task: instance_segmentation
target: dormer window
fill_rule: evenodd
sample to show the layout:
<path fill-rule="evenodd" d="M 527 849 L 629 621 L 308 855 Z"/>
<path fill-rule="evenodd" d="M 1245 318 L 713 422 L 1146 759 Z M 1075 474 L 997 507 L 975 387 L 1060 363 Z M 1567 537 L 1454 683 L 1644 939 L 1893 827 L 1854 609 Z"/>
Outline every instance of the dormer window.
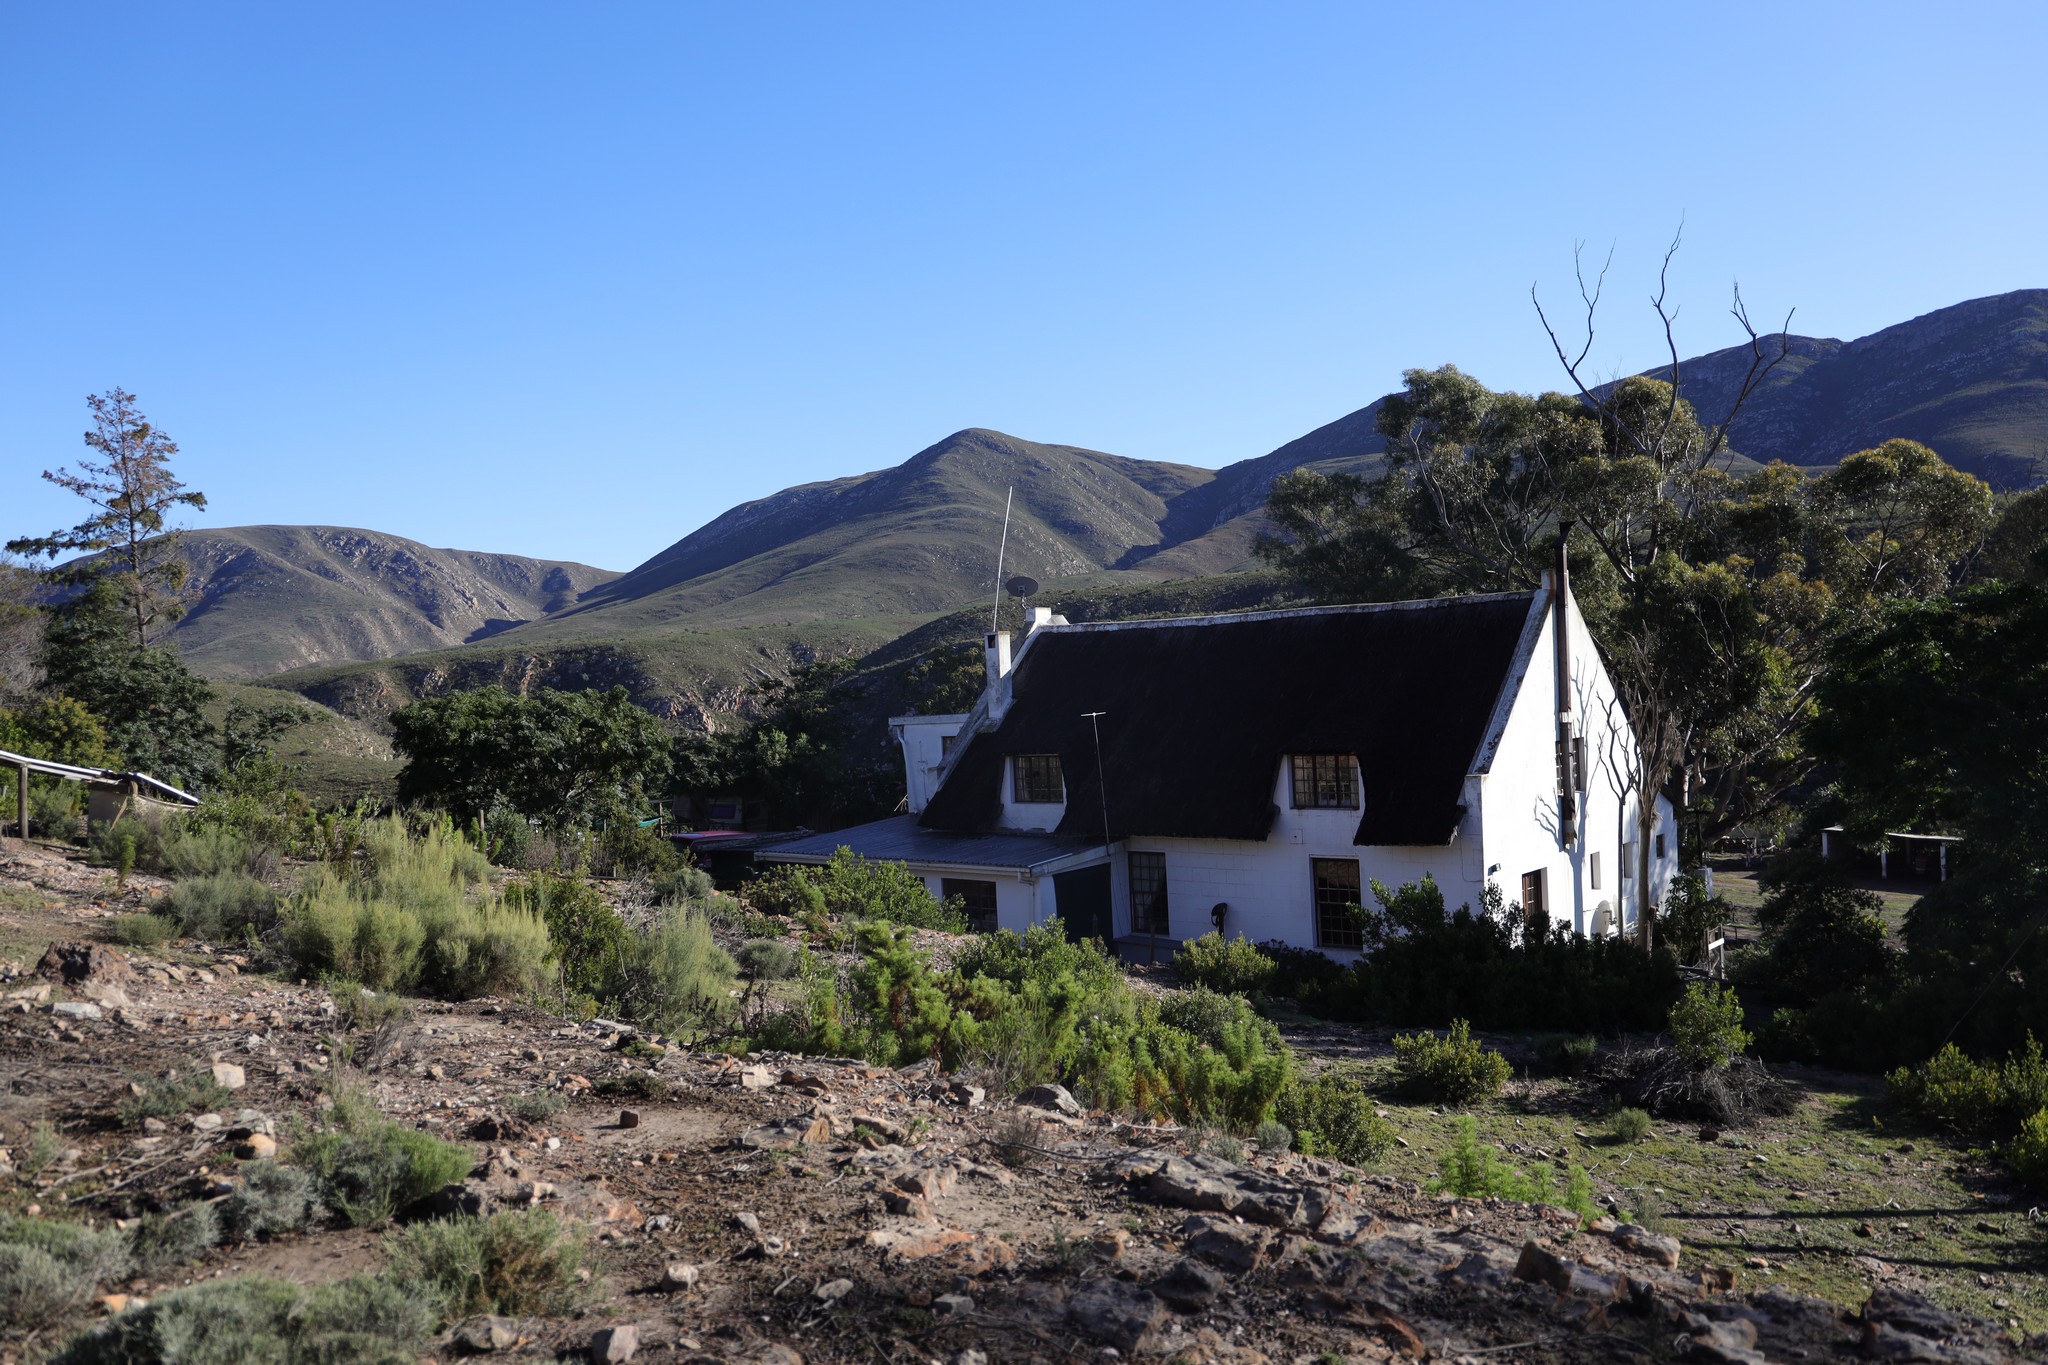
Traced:
<path fill-rule="evenodd" d="M 1057 754 L 1024 754 L 1013 757 L 1013 801 L 1022 804 L 1059 804 L 1065 801 L 1063 777 L 1060 759 Z"/>
<path fill-rule="evenodd" d="M 1297 754 L 1292 756 L 1292 806 L 1298 809 L 1357 809 L 1359 805 L 1357 763 L 1355 757 L 1347 754 Z"/>

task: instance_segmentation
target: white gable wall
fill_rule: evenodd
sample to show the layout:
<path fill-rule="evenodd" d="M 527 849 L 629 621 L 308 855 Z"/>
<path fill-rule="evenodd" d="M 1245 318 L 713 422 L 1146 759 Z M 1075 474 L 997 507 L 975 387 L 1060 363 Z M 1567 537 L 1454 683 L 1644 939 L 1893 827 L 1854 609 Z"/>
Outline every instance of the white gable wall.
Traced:
<path fill-rule="evenodd" d="M 958 735 L 967 718 L 965 714 L 921 716 L 911 715 L 890 718 L 889 724 L 901 746 L 904 758 L 907 809 L 910 814 L 921 814 L 936 789 L 947 752 L 947 741 Z"/>

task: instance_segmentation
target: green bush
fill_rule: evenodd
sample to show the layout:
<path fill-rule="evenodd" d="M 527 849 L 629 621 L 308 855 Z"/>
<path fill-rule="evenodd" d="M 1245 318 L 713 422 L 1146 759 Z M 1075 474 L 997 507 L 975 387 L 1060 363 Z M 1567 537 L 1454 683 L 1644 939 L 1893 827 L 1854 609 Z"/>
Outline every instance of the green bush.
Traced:
<path fill-rule="evenodd" d="M 869 860 L 842 846 L 823 866 L 782 865 L 750 887 L 750 897 L 758 909 L 802 918 L 819 907 L 834 918 L 855 921 L 875 921 L 965 934 L 971 929 L 958 898 L 943 902 L 933 897 L 923 881 L 900 862 Z"/>
<path fill-rule="evenodd" d="M 622 986 L 633 937 L 621 916 L 595 887 L 581 878 L 541 872 L 506 889 L 505 905 L 534 914 L 544 923 L 561 964 L 561 985 L 566 992 L 596 1002 L 614 997 Z"/>
<path fill-rule="evenodd" d="M 284 946 L 302 972 L 311 975 L 333 975 L 360 982 L 378 991 L 390 990 L 415 980 L 425 931 L 416 915 L 395 904 L 365 897 L 360 889 L 329 869 L 314 869 L 284 911 Z"/>
<path fill-rule="evenodd" d="M 167 915 L 152 913 L 139 913 L 118 916 L 108 924 L 108 935 L 114 942 L 130 948 L 143 949 L 158 949 L 179 935 L 179 922 Z"/>
<path fill-rule="evenodd" d="M 1283 1123 L 1273 1119 L 1260 1122 L 1253 1135 L 1253 1142 L 1267 1155 L 1276 1155 L 1292 1150 L 1295 1140 L 1293 1132 Z"/>
<path fill-rule="evenodd" d="M 531 1122 L 543 1122 L 553 1118 L 563 1112 L 567 1106 L 567 1102 L 560 1092 L 552 1090 L 540 1090 L 512 1096 L 506 1102 L 506 1110 L 513 1117 Z"/>
<path fill-rule="evenodd" d="M 1887 1077 L 1894 1099 L 1924 1119 L 1973 1137 L 2003 1139 L 2048 1105 L 2048 1060 L 2039 1041 L 2030 1033 L 2023 1048 L 1998 1063 L 1977 1062 L 1951 1043 L 1921 1066 L 1896 1070 Z"/>
<path fill-rule="evenodd" d="M 1597 1040 L 1590 1034 L 1547 1040 L 1538 1049 L 1540 1058 L 1555 1074 L 1567 1077 L 1582 1075 L 1590 1068 L 1598 1050 Z"/>
<path fill-rule="evenodd" d="M 1293 1147 L 1305 1155 L 1333 1157 L 1357 1166 L 1377 1162 L 1395 1144 L 1394 1128 L 1379 1115 L 1363 1085 L 1354 1077 L 1330 1071 L 1311 1079 L 1298 1077 L 1279 1094 L 1274 1113 L 1279 1122 L 1292 1129 Z"/>
<path fill-rule="evenodd" d="M 763 914 L 800 920 L 823 920 L 828 913 L 824 891 L 812 881 L 804 868 L 790 864 L 777 864 L 746 886 L 746 901 Z"/>
<path fill-rule="evenodd" d="M 322 1214 L 316 1180 L 310 1171 L 267 1159 L 246 1164 L 241 1171 L 242 1181 L 220 1204 L 221 1231 L 230 1241 L 245 1242 L 299 1231 L 318 1220 Z"/>
<path fill-rule="evenodd" d="M 164 872 L 166 834 L 175 828 L 176 817 L 154 816 L 148 820 L 128 814 L 114 823 L 100 825 L 91 832 L 90 858 L 96 865 L 119 868 L 124 863 L 130 868 L 153 872 Z M 51 784 L 33 784 L 32 797 L 37 789 Z M 63 787 L 69 789 L 74 784 L 64 783 Z"/>
<path fill-rule="evenodd" d="M 221 1220 L 216 1205 L 198 1201 L 165 1213 L 146 1213 L 129 1232 L 130 1250 L 135 1273 L 158 1277 L 168 1270 L 198 1259 L 221 1241 Z"/>
<path fill-rule="evenodd" d="M 133 1266 L 127 1239 L 117 1228 L 93 1229 L 79 1224 L 0 1214 L 0 1322 L 31 1327 L 45 1325 L 89 1300 L 103 1282 L 127 1276 Z"/>
<path fill-rule="evenodd" d="M 581 1229 L 542 1208 L 499 1212 L 488 1217 L 447 1219 L 413 1224 L 386 1238 L 391 1275 L 400 1282 L 424 1290 L 443 1321 L 456 1321 L 478 1314 L 551 1317 L 569 1314 L 589 1297 L 591 1290 L 583 1275 L 588 1252 Z"/>
<path fill-rule="evenodd" d="M 1456 1018 L 1444 1037 L 1428 1033 L 1395 1036 L 1393 1043 L 1396 1055 L 1396 1071 L 1404 1090 L 1459 1107 L 1497 1094 L 1513 1073 L 1506 1058 L 1472 1038 L 1468 1021 Z"/>
<path fill-rule="evenodd" d="M 744 944 L 734 956 L 740 975 L 750 980 L 761 981 L 784 980 L 796 976 L 800 963 L 798 952 L 794 945 L 780 939 L 757 939 Z"/>
<path fill-rule="evenodd" d="M 556 947 L 543 920 L 514 903 L 487 898 L 432 906 L 419 916 L 422 934 L 417 986 L 442 999 L 465 1000 L 487 995 L 525 997 L 539 990 L 554 975 Z"/>
<path fill-rule="evenodd" d="M 657 923 L 647 932 L 631 938 L 625 985 L 619 1000 L 621 1012 L 636 1023 L 679 1038 L 700 1039 L 728 1018 L 734 1008 L 737 970 L 732 957 L 717 945 L 705 915 L 674 905 L 663 910 Z"/>
<path fill-rule="evenodd" d="M 1540 1166 L 1526 1175 L 1501 1161 L 1492 1147 L 1479 1143 L 1475 1119 L 1461 1115 L 1454 1145 L 1439 1158 L 1439 1174 L 1431 1189 L 1467 1198 L 1498 1198 L 1520 1202 L 1550 1204 L 1574 1212 L 1587 1221 L 1600 1215 L 1588 1174 L 1580 1166 L 1570 1166 L 1565 1190 L 1558 1192 L 1553 1171 Z"/>
<path fill-rule="evenodd" d="M 208 1281 L 158 1296 L 145 1307 L 125 1311 L 74 1338 L 50 1359 L 63 1365 L 294 1365 L 302 1361 L 325 1365 L 409 1365 L 417 1359 L 434 1327 L 429 1306 L 409 1287 L 387 1276 L 358 1276 L 312 1288 L 254 1276 Z"/>
<path fill-rule="evenodd" d="M 1618 1144 L 1634 1144 L 1642 1141 L 1649 1136 L 1652 1130 L 1652 1120 L 1649 1113 L 1640 1108 L 1624 1107 L 1616 1112 L 1609 1120 L 1607 1132 L 1611 1140 Z"/>
<path fill-rule="evenodd" d="M 361 1092 L 345 1092 L 337 1097 L 325 1127 L 296 1143 L 289 1154 L 290 1161 L 312 1176 L 321 1200 L 354 1226 L 381 1225 L 402 1209 L 468 1174 L 473 1164 L 469 1149 L 389 1120 Z"/>
<path fill-rule="evenodd" d="M 2022 1121 L 2018 1133 L 2007 1146 L 2004 1153 L 2006 1160 L 2021 1183 L 2037 1193 L 2048 1192 L 2048 1108 L 2043 1108 Z"/>
<path fill-rule="evenodd" d="M 1727 1067 L 1753 1040 L 1742 1026 L 1743 1012 L 1734 992 L 1703 981 L 1690 984 L 1683 998 L 1672 1007 L 1668 1020 L 1675 1048 L 1688 1065 L 1699 1072 Z"/>
<path fill-rule="evenodd" d="M 188 1067 L 173 1070 L 164 1075 L 135 1082 L 140 1091 L 124 1097 L 117 1107 L 117 1115 L 124 1126 L 138 1126 L 147 1118 L 169 1120 L 222 1107 L 232 1098 L 231 1092 L 214 1078 L 210 1070 Z"/>
<path fill-rule="evenodd" d="M 713 896 L 716 890 L 712 877 L 706 872 L 679 855 L 674 865 L 662 868 L 651 875 L 652 891 L 657 904 L 671 904 L 694 903 L 706 900 Z"/>
<path fill-rule="evenodd" d="M 329 984 L 330 997 L 336 1008 L 335 1021 L 343 1031 L 373 1031 L 408 1016 L 411 1008 L 404 998 L 394 993 L 372 991 L 355 982 L 335 981 Z"/>
<path fill-rule="evenodd" d="M 193 875 L 176 883 L 161 903 L 161 913 L 170 916 L 183 936 L 218 941 L 266 931 L 275 919 L 275 896 L 268 886 L 239 869 Z"/>
<path fill-rule="evenodd" d="M 249 874 L 255 861 L 255 853 L 250 841 L 236 830 L 179 819 L 170 825 L 163 836 L 160 866 L 164 872 L 177 878 L 214 877 L 229 873 Z"/>
<path fill-rule="evenodd" d="M 1271 988 L 1277 969 L 1275 961 L 1241 936 L 1227 941 L 1220 932 L 1213 931 L 1183 944 L 1172 962 L 1176 970 L 1186 982 L 1228 994 L 1255 996 L 1266 994 Z"/>

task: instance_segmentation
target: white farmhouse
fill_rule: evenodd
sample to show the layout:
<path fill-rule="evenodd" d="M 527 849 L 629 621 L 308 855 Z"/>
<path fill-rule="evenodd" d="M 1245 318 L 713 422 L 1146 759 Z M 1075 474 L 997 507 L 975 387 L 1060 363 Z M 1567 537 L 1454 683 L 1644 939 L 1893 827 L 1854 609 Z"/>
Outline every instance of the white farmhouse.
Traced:
<path fill-rule="evenodd" d="M 961 895 L 980 927 L 1020 929 L 1059 914 L 1073 933 L 1119 939 L 1127 953 L 1211 930 L 1352 956 L 1360 934 L 1345 906 L 1371 903 L 1371 881 L 1395 885 L 1433 874 L 1449 906 L 1479 906 L 1485 885 L 1589 936 L 1629 932 L 1638 910 L 1633 738 L 1560 566 L 1537 592 L 1073 626 L 1039 608 L 1013 660 L 1008 632 L 987 637 L 988 688 L 968 715 L 897 717 L 891 724 L 904 750 L 909 813 L 762 851 L 767 861 L 823 863 L 839 848 L 908 864 L 937 896 Z M 1677 866 L 1670 803 L 1660 800 L 1648 901 L 1659 905 Z"/>

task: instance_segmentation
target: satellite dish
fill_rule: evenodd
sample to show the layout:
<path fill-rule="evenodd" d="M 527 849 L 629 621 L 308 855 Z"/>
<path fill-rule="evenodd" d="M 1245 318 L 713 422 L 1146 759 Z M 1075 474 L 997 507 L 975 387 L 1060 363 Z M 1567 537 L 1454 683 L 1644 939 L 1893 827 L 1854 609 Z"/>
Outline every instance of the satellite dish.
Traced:
<path fill-rule="evenodd" d="M 1028 598 L 1040 591 L 1040 584 L 1034 579 L 1028 576 L 1019 575 L 1008 580 L 1005 586 L 1006 591 L 1016 598 Z"/>

